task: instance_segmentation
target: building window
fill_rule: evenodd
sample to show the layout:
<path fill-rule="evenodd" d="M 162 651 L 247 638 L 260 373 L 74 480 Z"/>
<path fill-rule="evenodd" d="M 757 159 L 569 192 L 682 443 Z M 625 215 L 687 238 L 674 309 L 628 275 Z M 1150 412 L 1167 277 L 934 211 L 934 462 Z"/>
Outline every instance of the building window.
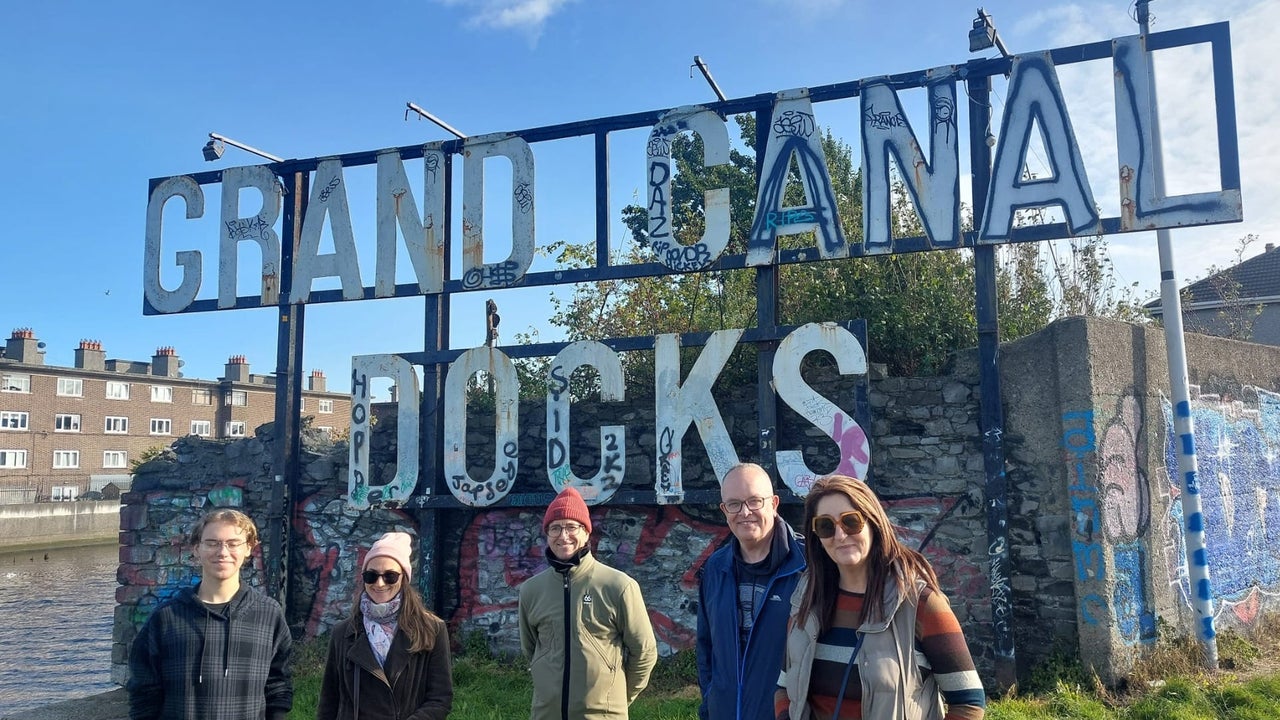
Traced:
<path fill-rule="evenodd" d="M 28 429 L 29 423 L 29 413 L 25 412 L 11 411 L 0 411 L 0 430 L 11 430 L 24 431 Z"/>
<path fill-rule="evenodd" d="M 173 388 L 170 386 L 157 386 L 153 385 L 150 389 L 151 395 L 151 402 L 164 403 L 173 403 Z"/>
<path fill-rule="evenodd" d="M 306 408 L 306 398 L 304 397 L 299 399 L 300 411 L 305 412 Z"/>
<path fill-rule="evenodd" d="M 77 486 L 51 486 L 51 500 L 56 501 L 63 501 L 67 502 L 74 501 L 78 495 L 79 489 Z"/>
<path fill-rule="evenodd" d="M 170 419 L 158 418 L 152 418 L 150 421 L 150 435 L 171 435 L 172 423 Z"/>
<path fill-rule="evenodd" d="M 226 424 L 226 437 L 244 437 L 246 434 L 246 424 L 242 421 L 231 421 Z"/>
<path fill-rule="evenodd" d="M 324 414 L 331 414 L 333 411 L 333 400 L 325 399 L 318 400 L 318 412 Z"/>
<path fill-rule="evenodd" d="M 124 434 L 128 432 L 129 419 L 125 417 L 107 416 L 105 420 L 104 432 L 110 434 Z"/>
<path fill-rule="evenodd" d="M 80 455 L 79 451 L 71 450 L 55 450 L 53 454 L 53 468 L 58 469 L 70 469 L 79 468 L 80 464 Z"/>
<path fill-rule="evenodd" d="M 105 395 L 106 399 L 119 400 L 128 400 L 130 396 L 130 386 L 128 382 L 111 381 L 106 382 L 106 391 Z"/>
<path fill-rule="evenodd" d="M 211 421 L 203 420 L 193 420 L 191 423 L 190 434 L 202 437 L 207 437 L 211 435 Z"/>
<path fill-rule="evenodd" d="M 104 469 L 111 469 L 126 468 L 128 460 L 127 451 L 104 451 L 102 465 Z"/>
<path fill-rule="evenodd" d="M 30 375 L 13 373 L 5 373 L 0 376 L 0 391 L 6 392 L 23 393 L 30 393 Z"/>
<path fill-rule="evenodd" d="M 55 431 L 60 432 L 80 432 L 81 426 L 81 416 L 78 414 L 57 414 L 55 417 Z"/>
<path fill-rule="evenodd" d="M 78 378 L 58 378 L 57 383 L 56 395 L 61 396 L 81 397 L 83 394 L 83 380 Z"/>
<path fill-rule="evenodd" d="M 247 391 L 239 390 L 230 390 L 224 392 L 224 403 L 228 406 L 247 406 Z"/>
<path fill-rule="evenodd" d="M 213 404 L 213 391 L 208 388 L 197 388 L 192 390 L 192 405 L 198 405 L 209 406 Z"/>
<path fill-rule="evenodd" d="M 0 450 L 0 469 L 18 469 L 27 467 L 27 450 L 9 449 L 11 450 Z"/>

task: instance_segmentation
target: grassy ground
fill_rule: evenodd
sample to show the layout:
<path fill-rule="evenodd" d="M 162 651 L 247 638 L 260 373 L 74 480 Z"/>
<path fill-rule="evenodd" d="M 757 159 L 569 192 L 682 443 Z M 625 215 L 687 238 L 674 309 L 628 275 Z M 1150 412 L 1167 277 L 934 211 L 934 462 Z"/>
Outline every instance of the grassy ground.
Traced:
<path fill-rule="evenodd" d="M 1194 641 L 1164 636 L 1119 688 L 1106 688 L 1082 669 L 1071 657 L 1060 653 L 1031 675 L 1025 686 L 989 703 L 987 717 L 997 720 L 1280 720 L 1280 616 L 1262 620 L 1248 637 L 1228 631 L 1219 636 L 1220 671 L 1208 674 L 1200 670 L 1200 649 Z M 450 717 L 459 720 L 506 720 L 528 716 L 532 692 L 524 661 L 491 657 L 480 644 L 468 643 L 454 658 L 454 707 Z M 632 720 L 693 720 L 699 704 L 693 651 L 686 651 L 660 662 L 649 686 L 631 708 Z M 323 640 L 299 645 L 295 670 L 295 700 L 291 720 L 313 719 L 325 649 Z"/>

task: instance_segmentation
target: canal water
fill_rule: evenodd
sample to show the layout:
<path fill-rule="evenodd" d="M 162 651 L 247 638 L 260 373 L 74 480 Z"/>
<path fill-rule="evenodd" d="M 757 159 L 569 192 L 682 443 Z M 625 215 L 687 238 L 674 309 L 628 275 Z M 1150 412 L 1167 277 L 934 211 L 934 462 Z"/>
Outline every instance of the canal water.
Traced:
<path fill-rule="evenodd" d="M 111 648 L 118 554 L 116 544 L 28 551 L 15 553 L 0 550 L 0 716 L 65 700 L 103 693 L 116 687 L 110 681 Z"/>

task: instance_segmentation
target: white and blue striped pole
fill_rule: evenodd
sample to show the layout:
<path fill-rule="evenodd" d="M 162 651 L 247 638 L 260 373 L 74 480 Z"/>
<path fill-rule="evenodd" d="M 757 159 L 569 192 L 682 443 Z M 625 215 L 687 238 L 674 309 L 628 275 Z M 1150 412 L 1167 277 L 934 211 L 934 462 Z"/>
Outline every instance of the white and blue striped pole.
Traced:
<path fill-rule="evenodd" d="M 1167 229 L 1158 229 L 1157 236 L 1161 281 L 1162 318 L 1164 322 L 1174 431 L 1176 435 L 1178 464 L 1184 525 L 1183 530 L 1190 590 L 1190 600 L 1196 615 L 1196 635 L 1202 646 L 1205 667 L 1217 670 L 1218 662 L 1213 601 L 1205 539 L 1205 525 L 1198 480 L 1198 466 L 1195 448 L 1193 419 L 1191 413 L 1180 297 L 1175 271 L 1170 233 Z M 1137 0 L 1136 7 L 1143 41 L 1146 69 L 1151 81 L 1151 121 L 1153 144 L 1155 193 L 1164 197 L 1165 186 L 1152 54 L 1146 44 L 1149 33 L 1149 0 Z"/>

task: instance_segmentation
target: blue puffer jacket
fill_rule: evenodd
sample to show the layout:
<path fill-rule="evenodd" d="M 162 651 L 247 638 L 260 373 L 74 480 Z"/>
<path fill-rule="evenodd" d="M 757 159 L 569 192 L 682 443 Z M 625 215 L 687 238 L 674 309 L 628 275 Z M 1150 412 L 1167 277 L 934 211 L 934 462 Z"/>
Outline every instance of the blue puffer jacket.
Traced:
<path fill-rule="evenodd" d="M 782 518 L 777 517 L 772 552 L 785 552 L 785 557 L 773 574 L 765 600 L 757 610 L 751 634 L 744 652 L 739 653 L 738 594 L 734 565 L 739 543 L 735 538 L 712 554 L 705 563 L 702 572 L 697 623 L 697 661 L 702 701 L 699 711 L 700 720 L 772 720 L 774 694 L 783 662 L 791 596 L 806 565 L 803 541 Z"/>

